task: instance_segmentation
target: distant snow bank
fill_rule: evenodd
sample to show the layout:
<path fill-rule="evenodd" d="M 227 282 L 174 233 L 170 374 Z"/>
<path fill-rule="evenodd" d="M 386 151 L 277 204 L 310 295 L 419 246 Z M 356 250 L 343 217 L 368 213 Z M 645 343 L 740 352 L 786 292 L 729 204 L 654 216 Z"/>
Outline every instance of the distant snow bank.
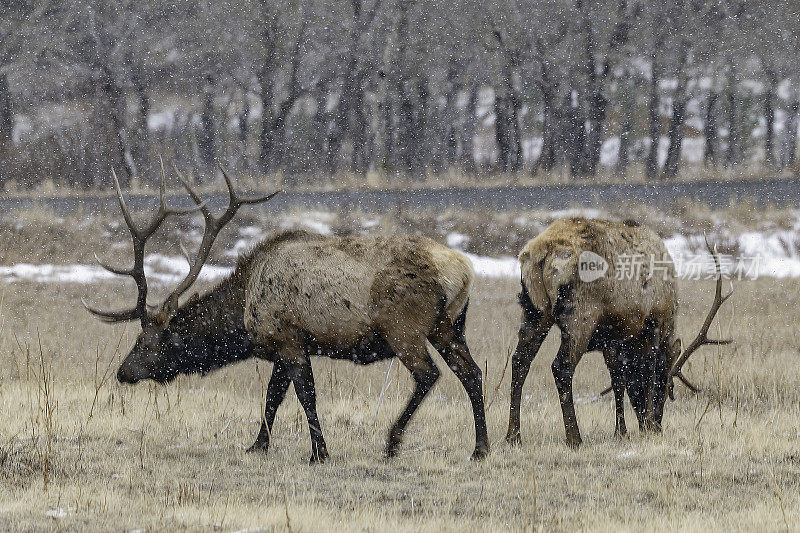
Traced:
<path fill-rule="evenodd" d="M 519 277 L 520 273 L 519 261 L 515 258 L 509 256 L 497 258 L 488 257 L 475 255 L 466 253 L 472 264 L 475 272 L 477 276 L 491 278 L 512 278 Z"/>
<path fill-rule="evenodd" d="M 733 255 L 723 255 L 722 271 L 735 276 L 738 272 L 742 277 L 800 278 L 800 231 L 785 230 L 746 231 L 737 235 L 710 235 L 710 241 L 724 243 L 725 250 L 732 250 Z M 97 265 L 73 264 L 62 265 L 21 263 L 12 265 L 0 265 L 0 283 L 24 282 L 89 284 L 110 279 L 121 279 Z M 697 277 L 698 268 L 705 274 L 713 274 L 713 265 L 706 249 L 703 235 L 690 235 L 677 234 L 663 240 L 675 263 L 678 277 Z M 156 285 L 177 284 L 188 272 L 188 265 L 183 257 L 149 253 L 145 260 L 145 270 L 149 282 Z M 512 256 L 488 257 L 464 252 L 471 262 L 477 276 L 485 278 L 518 278 L 520 271 L 519 261 Z M 248 226 L 240 231 L 242 237 L 225 256 L 236 256 L 262 238 L 262 230 Z M 218 265 L 204 265 L 198 278 L 204 281 L 217 281 L 231 274 L 234 268 Z M 470 241 L 466 235 L 454 232 L 445 239 L 450 246 L 457 249 L 466 247 Z M 323 221 L 314 221 L 318 231 L 328 228 Z M 313 227 L 307 221 L 286 226 Z"/>
<path fill-rule="evenodd" d="M 0 266 L 0 283 L 10 283 L 22 281 L 44 283 L 68 283 L 87 284 L 110 279 L 123 279 L 122 277 L 114 275 L 97 265 L 73 264 L 62 265 L 44 264 L 30 264 L 22 263 L 9 266 Z M 150 283 L 158 285 L 177 283 L 188 273 L 189 267 L 185 260 L 178 256 L 168 256 L 157 254 L 152 254 L 145 257 L 145 272 Z M 224 278 L 232 272 L 233 268 L 211 265 L 204 265 L 199 276 L 199 280 L 212 281 Z"/>

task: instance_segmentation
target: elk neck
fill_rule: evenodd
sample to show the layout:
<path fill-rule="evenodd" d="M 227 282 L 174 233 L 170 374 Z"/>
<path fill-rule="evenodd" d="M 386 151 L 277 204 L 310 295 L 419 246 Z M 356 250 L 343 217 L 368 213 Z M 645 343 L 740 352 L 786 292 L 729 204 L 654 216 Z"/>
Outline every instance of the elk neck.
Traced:
<path fill-rule="evenodd" d="M 233 274 L 203 296 L 191 297 L 176 313 L 169 324 L 168 329 L 182 339 L 184 347 L 180 356 L 179 369 L 181 373 L 199 373 L 204 374 L 221 367 L 253 356 L 255 348 L 251 335 L 246 331 L 244 323 L 244 311 L 246 276 L 238 267 Z"/>

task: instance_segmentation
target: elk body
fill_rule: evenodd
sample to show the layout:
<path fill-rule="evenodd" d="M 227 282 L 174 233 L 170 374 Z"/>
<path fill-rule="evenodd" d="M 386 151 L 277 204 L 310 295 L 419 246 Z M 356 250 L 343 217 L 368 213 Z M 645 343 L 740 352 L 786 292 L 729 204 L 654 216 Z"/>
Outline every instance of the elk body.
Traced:
<path fill-rule="evenodd" d="M 316 396 L 310 356 L 318 355 L 365 364 L 397 356 L 412 374 L 416 386 L 409 402 L 389 433 L 386 455 L 395 455 L 408 421 L 441 374 L 425 346 L 429 340 L 462 382 L 472 403 L 477 443 L 472 457 L 481 459 L 488 451 L 480 369 L 471 357 L 463 333 L 473 272 L 467 257 L 424 237 L 364 237 L 342 238 L 297 231 L 283 232 L 265 240 L 240 259 L 232 275 L 202 297 L 194 296 L 180 307 L 177 300 L 195 280 L 218 232 L 241 205 L 269 199 L 241 200 L 235 193 L 226 174 L 231 205 L 222 217 L 216 218 L 182 179 L 206 219 L 206 231 L 198 254 L 187 277 L 155 312 L 146 307 L 147 286 L 142 267 L 144 242 L 166 215 L 164 201 L 155 222 L 143 231 L 136 228 L 118 189 L 121 208 L 133 236 L 136 263 L 131 270 L 109 269 L 135 278 L 139 287 L 138 307 L 128 311 L 110 312 L 88 309 L 107 321 L 140 319 L 143 332 L 117 372 L 119 381 L 131 384 L 146 378 L 165 383 L 182 373 L 204 373 L 236 361 L 256 356 L 274 363 L 266 395 L 266 406 L 261 428 L 251 450 L 267 451 L 274 418 L 291 382 L 306 414 L 312 443 L 312 462 L 325 460 L 329 456 L 316 410 Z"/>
<path fill-rule="evenodd" d="M 654 232 L 635 223 L 573 218 L 556 221 L 538 236 L 527 243 L 520 254 L 522 287 L 520 298 L 523 314 L 516 350 L 512 358 L 512 379 L 509 424 L 506 441 L 520 443 L 520 408 L 522 389 L 532 361 L 552 326 L 558 325 L 561 335 L 561 344 L 552 366 L 565 426 L 567 444 L 575 448 L 582 443 L 573 403 L 572 381 L 575 369 L 584 353 L 597 350 L 602 352 L 610 373 L 615 400 L 616 434 L 626 433 L 623 403 L 626 388 L 641 430 L 660 431 L 666 394 L 672 395 L 672 378 L 677 377 L 690 385 L 680 370 L 690 354 L 703 344 L 719 344 L 727 342 L 707 339 L 706 334 L 716 312 L 729 295 L 721 296 L 721 278 L 717 256 L 711 249 L 717 271 L 717 283 L 714 304 L 697 338 L 681 353 L 681 341 L 675 338 L 675 319 L 677 311 L 677 294 L 674 265 L 662 241 Z M 604 275 L 581 278 L 579 261 L 587 259 L 586 251 L 599 256 L 608 267 Z M 631 258 L 629 269 L 620 258 Z"/>

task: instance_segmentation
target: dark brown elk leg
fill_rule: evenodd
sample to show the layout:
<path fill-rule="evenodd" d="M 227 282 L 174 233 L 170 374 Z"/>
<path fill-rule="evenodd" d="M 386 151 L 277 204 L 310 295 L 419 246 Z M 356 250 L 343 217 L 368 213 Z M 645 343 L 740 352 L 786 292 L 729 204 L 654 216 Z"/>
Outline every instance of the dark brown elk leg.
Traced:
<path fill-rule="evenodd" d="M 669 370 L 666 356 L 661 347 L 661 337 L 658 328 L 654 327 L 649 337 L 645 348 L 651 362 L 648 376 L 648 384 L 645 425 L 648 431 L 660 433 L 662 416 Z"/>
<path fill-rule="evenodd" d="M 622 436 L 626 435 L 627 431 L 624 414 L 624 404 L 625 380 L 622 366 L 618 358 L 616 349 L 608 348 L 603 352 L 605 362 L 610 374 L 615 403 L 615 436 Z"/>
<path fill-rule="evenodd" d="M 298 351 L 290 356 L 286 362 L 289 375 L 294 385 L 296 395 L 305 412 L 307 418 L 312 446 L 311 463 L 324 462 L 329 456 L 316 409 L 316 394 L 312 368 L 309 356 L 302 351 Z"/>
<path fill-rule="evenodd" d="M 518 343 L 512 358 L 511 402 L 510 400 L 509 424 L 506 437 L 506 441 L 511 444 L 521 444 L 520 418 L 521 400 L 524 383 L 529 372 L 531 363 L 538 352 L 553 323 L 542 318 L 541 313 L 531 318 L 527 312 L 518 334 Z"/>
<path fill-rule="evenodd" d="M 385 451 L 385 455 L 390 458 L 396 455 L 398 446 L 402 441 L 405 429 L 408 423 L 424 398 L 439 378 L 440 372 L 428 353 L 424 341 L 409 346 L 398 346 L 390 341 L 390 344 L 402 362 L 411 373 L 415 383 L 415 388 L 405 408 L 390 430 Z"/>
<path fill-rule="evenodd" d="M 284 398 L 291 380 L 285 363 L 279 360 L 274 363 L 272 374 L 267 389 L 264 415 L 259 433 L 255 442 L 247 451 L 252 452 L 259 451 L 266 452 L 269 447 L 272 428 L 276 413 Z"/>
<path fill-rule="evenodd" d="M 565 428 L 567 445 L 573 448 L 579 447 L 582 441 L 574 408 L 572 384 L 575 369 L 580 359 L 587 349 L 590 335 L 583 335 L 571 336 L 566 329 L 562 327 L 562 339 L 558 354 L 552 365 L 552 370 L 559 396 Z"/>
<path fill-rule="evenodd" d="M 478 460 L 483 458 L 488 454 L 489 446 L 482 389 L 482 372 L 471 356 L 463 334 L 463 328 L 444 324 L 429 339 L 448 365 L 460 380 L 466 391 L 471 402 L 474 416 L 476 445 L 471 459 Z"/>

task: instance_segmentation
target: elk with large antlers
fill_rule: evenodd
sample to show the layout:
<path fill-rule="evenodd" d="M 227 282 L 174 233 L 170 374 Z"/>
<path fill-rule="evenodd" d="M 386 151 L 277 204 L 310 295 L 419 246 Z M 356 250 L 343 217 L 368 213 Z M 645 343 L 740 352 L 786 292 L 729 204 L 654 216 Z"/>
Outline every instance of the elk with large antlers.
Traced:
<path fill-rule="evenodd" d="M 203 296 L 195 296 L 179 306 L 179 299 L 197 278 L 219 232 L 242 205 L 267 201 L 275 194 L 253 199 L 240 198 L 223 170 L 230 196 L 230 205 L 220 217 L 215 216 L 179 172 L 181 181 L 205 218 L 205 231 L 196 258 L 190 260 L 190 272 L 160 307 L 152 309 L 147 305 L 147 285 L 143 269 L 145 243 L 168 215 L 184 213 L 167 208 L 163 192 L 163 170 L 160 208 L 154 220 L 142 230 L 134 223 L 117 183 L 120 207 L 133 239 L 134 265 L 131 269 L 106 268 L 115 273 L 133 276 L 139 291 L 136 307 L 119 313 L 88 309 L 107 322 L 139 319 L 143 328 L 133 348 L 120 366 L 117 376 L 120 382 L 133 383 L 147 378 L 164 383 L 183 373 L 205 373 L 230 363 L 254 356 L 274 363 L 266 395 L 266 405 L 262 425 L 251 451 L 267 451 L 275 415 L 291 382 L 306 414 L 312 443 L 312 462 L 327 459 L 328 453 L 316 409 L 316 396 L 310 356 L 319 355 L 366 364 L 398 356 L 417 383 L 408 404 L 390 431 L 385 453 L 394 456 L 409 420 L 440 374 L 426 347 L 429 340 L 464 385 L 472 405 L 476 436 L 474 458 L 482 458 L 488 451 L 480 369 L 470 355 L 464 336 L 468 297 L 474 275 L 467 257 L 424 237 L 362 237 L 342 238 L 292 230 L 269 237 L 240 259 L 232 275 Z"/>
<path fill-rule="evenodd" d="M 520 409 L 522 389 L 532 361 L 552 326 L 558 325 L 561 335 L 561 345 L 552 367 L 561 405 L 568 445 L 575 447 L 582 443 L 573 403 L 572 380 L 576 366 L 585 352 L 597 350 L 602 352 L 610 374 L 615 400 L 616 434 L 626 433 L 623 403 L 626 388 L 641 430 L 660 431 L 665 397 L 673 394 L 673 377 L 696 390 L 682 373 L 682 367 L 693 352 L 703 344 L 724 344 L 728 341 L 707 339 L 707 332 L 719 308 L 732 293 L 721 294 L 722 278 L 717 253 L 708 246 L 716 267 L 716 289 L 714 303 L 696 339 L 682 352 L 680 340 L 675 338 L 675 320 L 677 309 L 677 293 L 674 265 L 662 241 L 654 232 L 635 223 L 573 218 L 556 221 L 538 236 L 527 243 L 520 254 L 522 291 L 520 297 L 523 314 L 517 347 L 512 359 L 512 379 L 509 424 L 506 440 L 511 443 L 520 443 Z"/>

